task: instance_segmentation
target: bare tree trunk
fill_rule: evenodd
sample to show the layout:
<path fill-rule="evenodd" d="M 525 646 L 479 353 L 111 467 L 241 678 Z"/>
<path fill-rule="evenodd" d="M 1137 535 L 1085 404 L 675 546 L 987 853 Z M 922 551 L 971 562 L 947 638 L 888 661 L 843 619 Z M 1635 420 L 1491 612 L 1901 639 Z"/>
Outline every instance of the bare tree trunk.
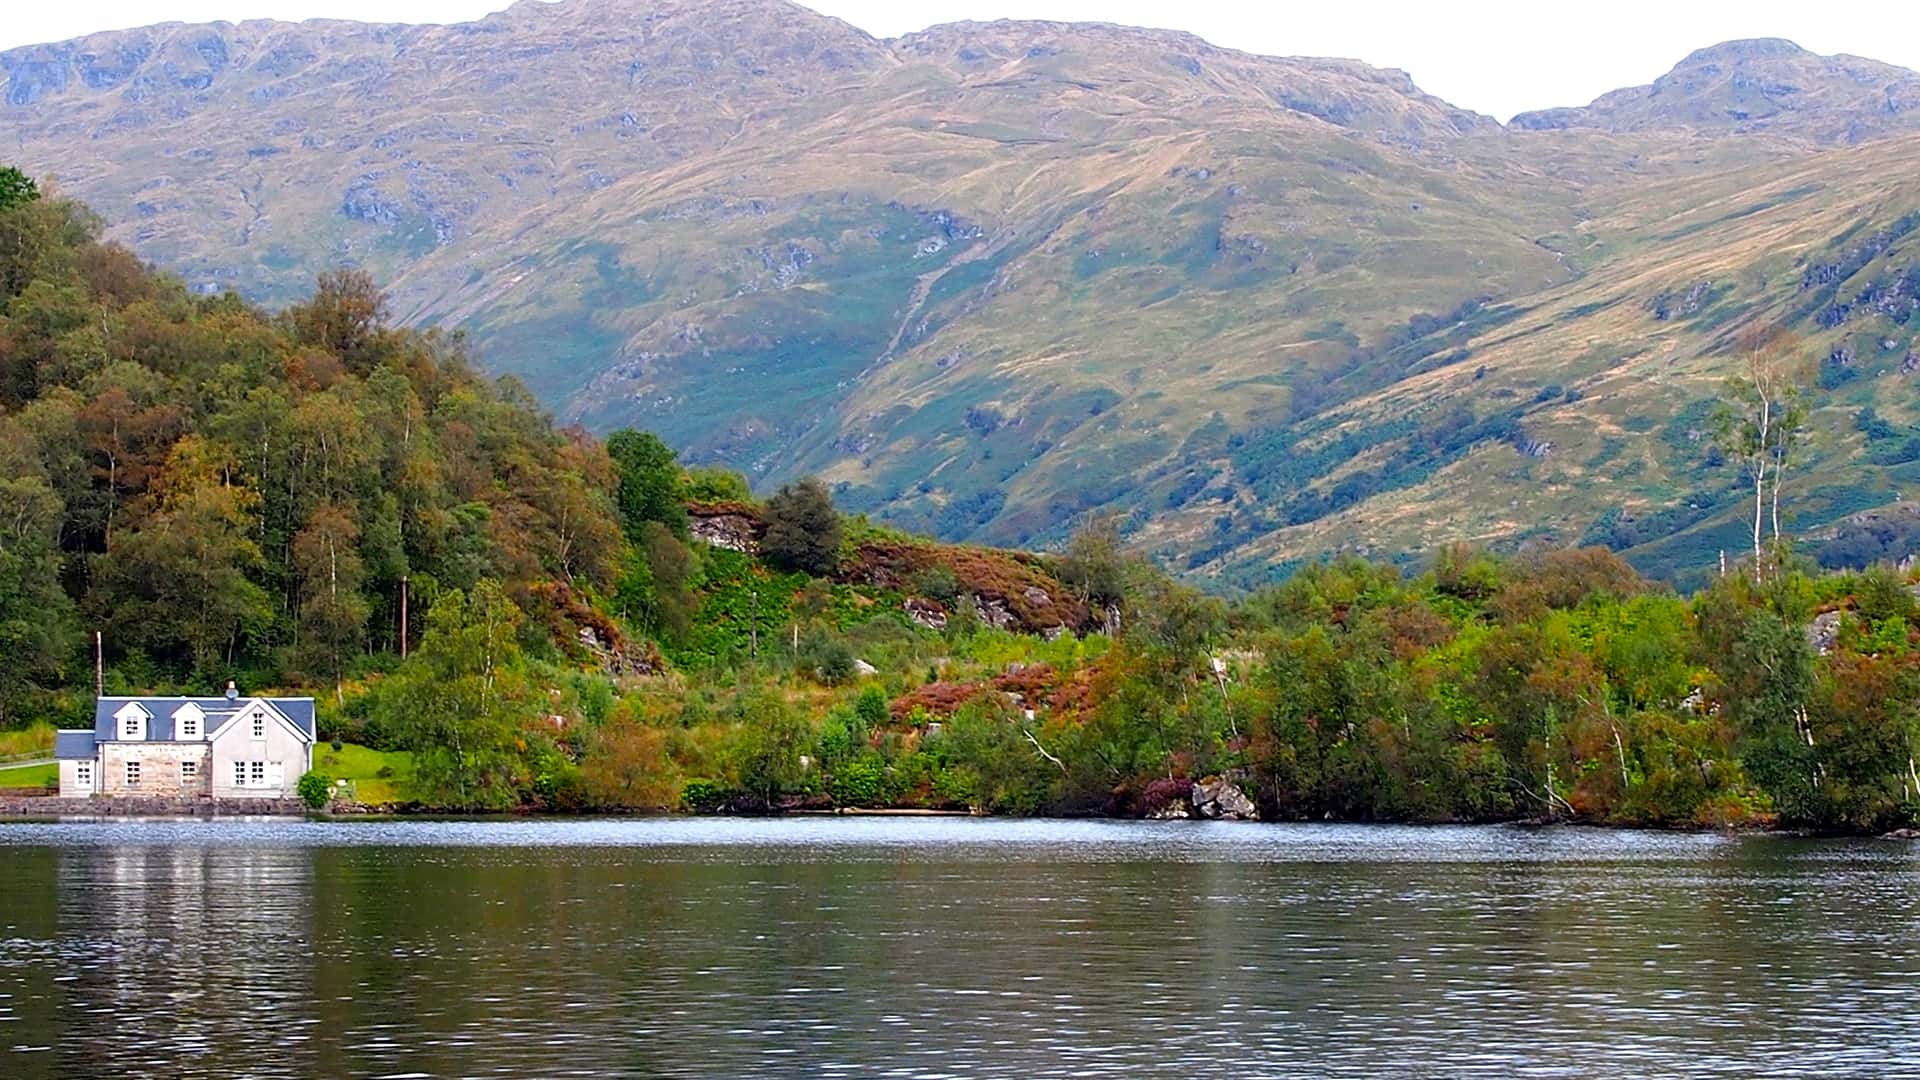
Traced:
<path fill-rule="evenodd" d="M 1061 760 L 1050 753 L 1042 746 L 1030 730 L 1022 727 L 1022 733 L 1041 755 L 1045 759 L 1058 767 L 1064 775 L 1068 772 L 1067 768 Z"/>
<path fill-rule="evenodd" d="M 1763 515 L 1767 473 L 1767 447 L 1769 438 L 1770 404 L 1765 385 L 1760 381 L 1756 371 L 1756 387 L 1761 397 L 1758 443 L 1753 466 L 1755 494 L 1752 528 L 1752 538 L 1754 565 L 1753 572 L 1755 585 L 1761 584 L 1763 573 Z"/>

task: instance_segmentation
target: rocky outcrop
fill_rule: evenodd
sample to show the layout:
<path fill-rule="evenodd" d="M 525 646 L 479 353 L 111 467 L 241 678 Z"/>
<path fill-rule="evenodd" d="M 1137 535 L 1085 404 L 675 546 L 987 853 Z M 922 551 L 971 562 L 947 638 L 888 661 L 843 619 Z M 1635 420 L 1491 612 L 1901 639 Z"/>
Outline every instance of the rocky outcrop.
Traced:
<path fill-rule="evenodd" d="M 757 553 L 764 524 L 756 508 L 744 504 L 721 503 L 717 504 L 693 504 L 688 507 L 691 537 L 716 548 L 748 554 Z"/>
<path fill-rule="evenodd" d="M 1191 800 L 1194 816 L 1212 820 L 1258 821 L 1258 808 L 1239 786 L 1225 777 L 1198 782 L 1192 787 Z"/>
<path fill-rule="evenodd" d="M 1820 656 L 1828 655 L 1836 646 L 1839 632 L 1843 619 L 1843 613 L 1836 610 L 1817 615 L 1808 627 L 1807 634 L 1809 643 Z"/>
<path fill-rule="evenodd" d="M 949 617 L 945 608 L 936 602 L 917 598 L 909 598 L 903 603 L 903 608 L 909 619 L 921 627 L 938 632 L 947 628 Z"/>

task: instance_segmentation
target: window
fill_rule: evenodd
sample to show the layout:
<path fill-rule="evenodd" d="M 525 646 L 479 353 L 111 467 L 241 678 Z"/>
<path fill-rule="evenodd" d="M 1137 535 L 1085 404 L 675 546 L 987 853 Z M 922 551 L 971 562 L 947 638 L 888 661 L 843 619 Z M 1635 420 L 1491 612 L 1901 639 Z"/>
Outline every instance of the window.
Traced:
<path fill-rule="evenodd" d="M 174 713 L 176 728 L 175 737 L 177 741 L 199 741 L 203 736 L 203 727 L 204 713 L 196 703 L 188 702 Z"/>
<path fill-rule="evenodd" d="M 127 786 L 136 787 L 140 785 L 141 771 L 141 762 L 130 760 L 125 763 L 125 777 Z"/>
<path fill-rule="evenodd" d="M 197 781 L 198 772 L 197 767 L 197 761 L 191 760 L 183 760 L 180 764 L 181 778 L 182 782 L 191 784 Z"/>
<path fill-rule="evenodd" d="M 266 767 L 263 761 L 248 762 L 249 782 L 251 786 L 266 786 Z"/>
<path fill-rule="evenodd" d="M 237 787 L 242 787 L 246 786 L 246 763 L 238 761 L 233 763 L 234 769 L 234 775 L 233 784 Z"/>
<path fill-rule="evenodd" d="M 76 764 L 75 775 L 76 785 L 83 789 L 91 789 L 93 784 L 93 762 L 80 762 Z"/>
<path fill-rule="evenodd" d="M 121 741 L 142 741 L 145 737 L 145 723 L 149 715 L 138 703 L 129 702 L 113 715 L 118 722 L 118 736 Z"/>
<path fill-rule="evenodd" d="M 252 737 L 257 740 L 265 738 L 265 726 L 266 722 L 264 714 L 256 711 L 252 718 Z"/>

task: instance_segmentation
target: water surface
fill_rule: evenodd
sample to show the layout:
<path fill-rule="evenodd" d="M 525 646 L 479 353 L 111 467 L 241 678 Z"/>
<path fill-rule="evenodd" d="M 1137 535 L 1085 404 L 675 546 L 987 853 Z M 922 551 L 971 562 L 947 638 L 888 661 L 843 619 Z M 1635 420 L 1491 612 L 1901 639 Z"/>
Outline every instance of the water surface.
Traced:
<path fill-rule="evenodd" d="M 1443 829 L 928 819 L 390 822 L 126 822 L 0 825 L 0 1076 L 991 1076 L 1920 1075 L 1920 848 L 1906 844 L 1509 828 Z"/>

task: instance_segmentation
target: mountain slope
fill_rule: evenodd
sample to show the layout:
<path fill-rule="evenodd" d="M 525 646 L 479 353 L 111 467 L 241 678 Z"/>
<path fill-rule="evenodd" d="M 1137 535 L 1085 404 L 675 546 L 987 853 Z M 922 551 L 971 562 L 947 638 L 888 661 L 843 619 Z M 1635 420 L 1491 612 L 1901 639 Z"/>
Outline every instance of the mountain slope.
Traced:
<path fill-rule="evenodd" d="M 1897 355 L 1912 345 L 1896 296 L 1878 296 L 1847 319 L 1807 308 L 1800 277 L 1920 208 L 1910 184 L 1912 72 L 1768 42 L 1731 43 L 1696 53 L 1656 84 L 1502 126 L 1424 94 L 1405 75 L 1348 61 L 1251 57 L 1177 33 L 1054 23 L 954 24 L 887 42 L 778 0 L 524 2 L 464 27 L 377 27 L 338 23 L 167 26 L 0 54 L 8 79 L 0 127 L 21 163 L 95 204 L 136 249 L 208 289 L 235 287 L 268 301 L 297 294 L 318 268 L 350 262 L 380 275 L 409 322 L 465 328 L 489 368 L 518 375 L 566 421 L 654 427 L 694 459 L 724 460 L 771 480 L 817 471 L 839 485 L 843 504 L 949 537 L 1046 544 L 1091 510 L 1121 511 L 1141 540 L 1199 570 L 1241 578 L 1342 546 L 1409 551 L 1447 537 L 1606 539 L 1670 570 L 1697 567 L 1703 543 L 1671 540 L 1727 521 L 1730 508 L 1673 512 L 1727 478 L 1677 461 L 1667 427 L 1714 392 L 1733 327 L 1769 315 L 1802 328 L 1813 354 Z M 1840 430 L 1865 403 L 1903 417 L 1902 382 L 1846 379 L 1821 400 Z M 1848 275 L 1905 281 L 1900 240 Z M 1834 438 L 1810 464 L 1837 479 L 1858 449 Z M 1804 522 L 1833 516 L 1808 486 Z M 1860 491 L 1890 499 L 1892 476 Z"/>

